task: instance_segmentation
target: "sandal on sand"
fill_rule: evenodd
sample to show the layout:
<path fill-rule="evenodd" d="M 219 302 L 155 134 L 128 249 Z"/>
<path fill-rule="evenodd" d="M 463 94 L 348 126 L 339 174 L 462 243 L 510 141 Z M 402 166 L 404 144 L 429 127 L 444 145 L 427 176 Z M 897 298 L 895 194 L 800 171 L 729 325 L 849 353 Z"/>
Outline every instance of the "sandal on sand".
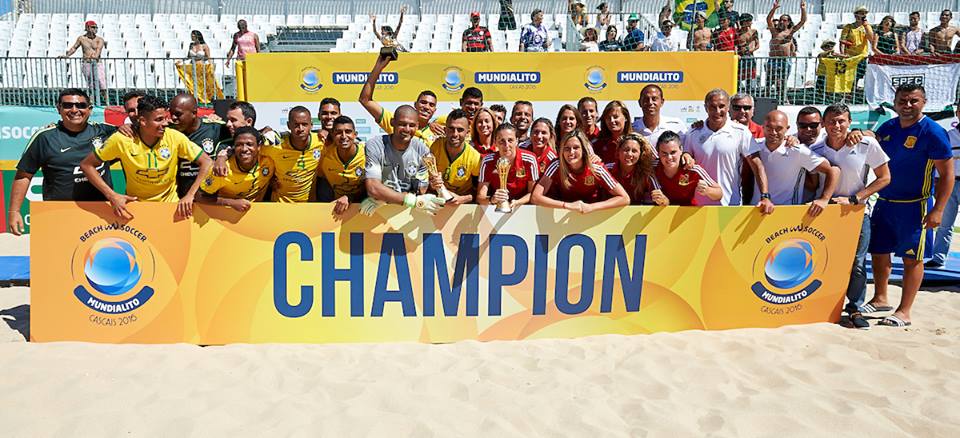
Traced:
<path fill-rule="evenodd" d="M 877 306 L 871 303 L 867 303 L 860 309 L 862 313 L 872 313 L 890 311 L 894 310 L 893 306 L 886 305 L 888 306 Z"/>
<path fill-rule="evenodd" d="M 893 315 L 890 315 L 881 320 L 878 325 L 882 326 L 897 327 L 907 327 L 911 325 L 911 322 L 905 321 L 898 317 Z"/>

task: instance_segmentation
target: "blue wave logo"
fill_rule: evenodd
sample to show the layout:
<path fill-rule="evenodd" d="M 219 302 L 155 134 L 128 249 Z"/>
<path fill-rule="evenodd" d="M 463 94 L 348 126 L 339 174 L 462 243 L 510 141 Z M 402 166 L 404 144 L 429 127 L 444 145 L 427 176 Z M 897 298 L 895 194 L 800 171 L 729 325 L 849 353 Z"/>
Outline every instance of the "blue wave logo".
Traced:
<path fill-rule="evenodd" d="M 140 281 L 141 275 L 140 265 L 137 260 L 135 248 L 126 241 L 116 238 L 105 238 L 95 243 L 88 251 L 84 259 L 84 274 L 89 284 L 96 290 L 101 293 L 112 296 L 120 295 L 129 291 Z"/>
<path fill-rule="evenodd" d="M 444 82 L 442 86 L 447 92 L 456 92 L 464 88 L 463 77 L 462 71 L 458 68 L 454 67 L 450 67 L 444 70 Z"/>
<path fill-rule="evenodd" d="M 323 86 L 320 80 L 320 72 L 316 69 L 311 67 L 303 70 L 301 74 L 301 82 L 300 87 L 307 92 L 313 93 L 319 91 Z"/>
<path fill-rule="evenodd" d="M 809 281 L 814 274 L 815 269 L 813 245 L 805 239 L 789 239 L 781 242 L 774 247 L 767 256 L 763 265 L 763 274 L 768 284 L 778 291 L 785 291 L 789 293 L 779 293 L 766 287 L 759 281 L 752 286 L 753 291 L 761 300 L 774 304 L 790 304 L 801 300 L 813 293 L 823 284 L 818 280 Z"/>
<path fill-rule="evenodd" d="M 605 81 L 604 72 L 603 67 L 595 66 L 588 69 L 586 73 L 586 81 L 584 85 L 589 91 L 600 91 L 608 85 Z"/>

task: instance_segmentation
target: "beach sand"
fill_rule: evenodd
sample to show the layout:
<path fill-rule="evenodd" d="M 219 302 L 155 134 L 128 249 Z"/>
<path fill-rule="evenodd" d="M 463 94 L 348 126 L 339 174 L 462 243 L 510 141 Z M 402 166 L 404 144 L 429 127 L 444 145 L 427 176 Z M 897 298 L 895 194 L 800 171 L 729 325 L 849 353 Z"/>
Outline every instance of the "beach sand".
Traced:
<path fill-rule="evenodd" d="M 171 436 L 248 435 L 349 436 L 653 436 L 898 436 L 943 437 L 960 435 L 960 289 L 921 291 L 914 312 L 914 326 L 904 329 L 875 327 L 863 332 L 828 324 L 709 332 L 697 331 L 634 336 L 600 336 L 577 339 L 426 345 L 413 343 L 333 345 L 230 345 L 222 347 L 117 345 L 74 343 L 26 344 L 29 288 L 0 288 L 0 398 L 0 434 L 14 437 L 128 435 Z M 27 240 L 1 234 L 0 255 L 26 254 Z M 891 299 L 899 301 L 899 288 L 891 287 Z"/>

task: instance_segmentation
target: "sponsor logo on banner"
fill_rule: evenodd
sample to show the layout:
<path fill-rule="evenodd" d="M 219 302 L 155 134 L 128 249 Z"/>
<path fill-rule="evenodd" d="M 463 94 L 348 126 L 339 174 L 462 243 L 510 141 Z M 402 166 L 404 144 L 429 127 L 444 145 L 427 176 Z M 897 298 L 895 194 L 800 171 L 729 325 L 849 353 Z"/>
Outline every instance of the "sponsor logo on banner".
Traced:
<path fill-rule="evenodd" d="M 361 85 L 365 84 L 369 76 L 369 72 L 334 72 L 332 75 L 332 83 L 338 85 Z M 395 72 L 383 72 L 378 76 L 377 84 L 395 85 L 399 83 L 399 74 Z"/>
<path fill-rule="evenodd" d="M 41 127 L 39 126 L 2 126 L 0 129 L 0 139 L 5 140 L 9 139 L 20 140 L 30 139 Z"/>
<path fill-rule="evenodd" d="M 456 67 L 449 67 L 444 70 L 443 82 L 442 87 L 449 92 L 454 93 L 464 88 L 463 77 L 462 70 Z"/>
<path fill-rule="evenodd" d="M 538 72 L 476 72 L 474 76 L 476 84 L 538 84 L 541 80 L 541 74 Z"/>
<path fill-rule="evenodd" d="M 584 86 L 590 91 L 595 91 L 595 92 L 603 90 L 607 86 L 604 75 L 604 68 L 597 66 L 593 66 L 588 68 L 585 75 L 585 81 Z"/>
<path fill-rule="evenodd" d="M 684 73 L 681 71 L 619 71 L 617 74 L 617 83 L 682 83 L 684 80 Z"/>
<path fill-rule="evenodd" d="M 105 315 L 130 314 L 146 304 L 156 293 L 150 285 L 154 280 L 156 260 L 153 251 L 146 242 L 147 238 L 140 230 L 125 224 L 114 223 L 95 226 L 79 236 L 80 243 L 74 251 L 71 263 L 71 272 L 75 287 L 73 293 L 77 300 L 98 314 Z M 117 325 L 117 319 L 95 315 L 90 316 L 90 322 L 101 325 Z"/>
<path fill-rule="evenodd" d="M 824 234 L 814 228 L 802 224 L 790 227 L 782 228 L 766 238 L 766 244 L 757 255 L 753 267 L 753 278 L 758 279 L 751 288 L 756 297 L 767 303 L 777 305 L 793 305 L 807 298 L 822 286 L 821 278 L 826 268 L 828 257 Z M 765 312 L 774 310 L 768 308 Z"/>
<path fill-rule="evenodd" d="M 320 90 L 323 86 L 320 80 L 320 72 L 315 68 L 309 67 L 301 70 L 301 79 L 300 88 L 310 93 L 314 93 Z"/>
<path fill-rule="evenodd" d="M 924 86 L 924 75 L 895 75 L 891 77 L 891 85 L 893 89 L 897 89 L 900 85 L 910 84 Z"/>

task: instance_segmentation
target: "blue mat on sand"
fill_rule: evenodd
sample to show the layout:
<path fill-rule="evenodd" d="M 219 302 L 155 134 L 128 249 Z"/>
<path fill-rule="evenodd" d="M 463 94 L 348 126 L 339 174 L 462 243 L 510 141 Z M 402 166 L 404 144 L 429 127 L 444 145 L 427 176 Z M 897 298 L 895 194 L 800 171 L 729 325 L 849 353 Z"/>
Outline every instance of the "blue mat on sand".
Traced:
<path fill-rule="evenodd" d="M 950 284 L 960 284 L 960 252 L 950 252 L 943 268 L 937 269 L 926 268 L 924 275 L 923 284 L 928 285 L 935 284 L 939 285 Z M 902 282 L 903 266 L 901 259 L 894 257 L 893 262 L 892 273 L 890 279 L 891 282 Z M 873 282 L 873 275 L 871 261 L 868 255 L 867 262 L 867 269 L 868 281 Z"/>
<path fill-rule="evenodd" d="M 28 284 L 30 277 L 30 263 L 29 256 L 0 256 L 0 286 L 8 286 L 12 284 Z"/>

